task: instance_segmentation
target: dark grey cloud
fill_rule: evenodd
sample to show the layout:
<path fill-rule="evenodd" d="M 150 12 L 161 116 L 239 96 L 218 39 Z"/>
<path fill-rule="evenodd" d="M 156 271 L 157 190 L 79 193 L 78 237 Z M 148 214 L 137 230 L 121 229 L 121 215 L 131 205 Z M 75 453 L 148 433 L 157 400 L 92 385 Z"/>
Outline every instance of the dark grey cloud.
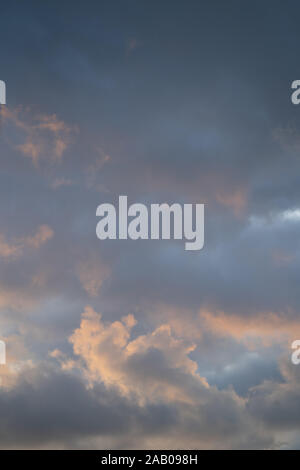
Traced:
<path fill-rule="evenodd" d="M 118 448 L 126 435 L 127 448 L 149 447 L 149 443 L 154 442 L 163 448 L 176 445 L 186 447 L 206 447 L 212 439 L 218 447 L 263 447 L 272 443 L 272 438 L 270 434 L 255 433 L 251 419 L 235 402 L 230 393 L 222 393 L 212 390 L 210 397 L 204 397 L 205 405 L 194 406 L 182 403 L 150 403 L 142 406 L 117 394 L 113 389 L 107 390 L 102 385 L 97 385 L 92 389 L 88 389 L 79 377 L 58 371 L 46 364 L 32 371 L 28 371 L 20 377 L 16 388 L 10 391 L 0 391 L 1 424 L 0 428 L 1 448 L 75 448 L 79 445 L 87 447 L 90 438 L 90 448 L 102 446 L 109 442 L 109 448 Z M 241 430 L 246 433 L 242 439 L 240 435 Z"/>

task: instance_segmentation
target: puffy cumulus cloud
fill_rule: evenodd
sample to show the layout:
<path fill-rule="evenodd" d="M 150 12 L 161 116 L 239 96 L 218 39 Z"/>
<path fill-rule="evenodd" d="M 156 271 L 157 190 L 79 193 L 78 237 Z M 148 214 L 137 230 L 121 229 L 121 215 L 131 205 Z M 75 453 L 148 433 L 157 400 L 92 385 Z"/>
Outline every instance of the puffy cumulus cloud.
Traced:
<path fill-rule="evenodd" d="M 22 256 L 22 255 L 26 249 L 38 249 L 44 244 L 52 238 L 54 234 L 53 230 L 47 225 L 40 225 L 35 234 L 31 236 L 23 237 L 17 239 L 11 242 L 8 242 L 3 234 L 0 234 L 0 257 L 5 259 L 12 260 Z"/>
<path fill-rule="evenodd" d="M 242 397 L 231 388 L 223 389 L 208 385 L 206 379 L 199 374 L 197 362 L 189 357 L 195 350 L 196 344 L 178 337 L 169 325 L 163 324 L 154 329 L 151 333 L 137 334 L 138 325 L 133 315 L 127 315 L 119 321 L 107 322 L 90 307 L 86 307 L 82 317 L 80 327 L 74 331 L 70 338 L 75 355 L 71 357 L 57 349 L 51 352 L 50 356 L 55 362 L 51 365 L 47 362 L 32 366 L 27 365 L 13 376 L 9 388 L 0 389 L 0 407 L 2 419 L 0 427 L 1 445 L 5 448 L 196 448 L 216 449 L 271 448 L 284 446 L 286 434 L 296 432 L 300 425 L 295 411 L 299 397 L 300 376 L 297 367 L 287 365 L 286 357 L 280 364 L 281 380 L 277 377 L 264 381 L 265 371 L 260 371 L 262 381 L 260 385 L 255 385 Z M 24 421 L 29 423 L 25 431 L 22 425 Z M 241 369 L 236 380 L 244 374 Z M 248 380 L 248 372 L 243 379 Z M 58 361 L 60 368 L 55 365 Z"/>
<path fill-rule="evenodd" d="M 246 408 L 246 399 L 239 397 L 232 389 L 220 390 L 213 386 L 209 386 L 205 378 L 199 376 L 197 363 L 188 356 L 195 350 L 196 345 L 175 335 L 168 324 L 163 324 L 150 333 L 134 336 L 134 328 L 138 326 L 133 315 L 124 316 L 121 321 L 104 322 L 101 316 L 90 307 L 86 307 L 82 317 L 80 328 L 76 329 L 70 338 L 76 358 L 72 359 L 58 350 L 52 351 L 51 356 L 59 361 L 64 371 L 80 370 L 84 375 L 88 383 L 88 388 L 93 390 L 103 383 L 107 389 L 134 404 L 135 413 L 145 413 L 150 406 L 161 406 L 165 413 L 174 413 L 172 427 L 166 432 L 167 419 L 161 427 L 158 437 L 144 435 L 141 428 L 140 437 L 143 447 L 176 447 L 181 446 L 201 448 L 237 448 L 265 447 L 274 445 L 272 434 L 255 430 L 255 421 Z M 136 437 L 129 445 L 136 447 L 139 441 Z"/>
<path fill-rule="evenodd" d="M 272 433 L 255 427 L 256 421 L 247 410 L 246 401 L 230 389 L 221 391 L 208 385 L 205 379 L 201 378 L 197 372 L 197 364 L 188 357 L 194 346 L 175 337 L 168 326 L 163 325 L 149 334 L 132 337 L 136 322 L 131 314 L 120 321 L 105 323 L 93 309 L 86 307 L 79 330 L 75 330 L 70 339 L 77 358 L 68 360 L 67 356 L 56 349 L 49 355 L 55 360 L 61 362 L 61 370 L 46 362 L 21 370 L 10 389 L 0 389 L 0 410 L 1 414 L 0 441 L 3 448 L 190 448 L 263 448 L 275 445 Z"/>
<path fill-rule="evenodd" d="M 1 112 L 1 116 L 3 121 L 7 126 L 6 138 L 8 138 L 10 145 L 32 160 L 32 163 L 37 167 L 42 159 L 48 159 L 55 161 L 60 161 L 64 153 L 71 143 L 75 129 L 69 126 L 57 117 L 55 114 L 51 115 L 35 114 L 29 109 L 20 108 L 14 109 L 10 109 L 7 107 L 2 107 Z M 12 142 L 21 141 L 18 145 Z"/>
<path fill-rule="evenodd" d="M 195 349 L 195 345 L 173 337 L 169 325 L 161 325 L 152 332 L 145 335 L 141 335 L 135 339 L 131 339 L 131 331 L 137 322 L 133 315 L 128 315 L 121 320 L 106 324 L 102 321 L 101 316 L 94 311 L 91 307 L 87 307 L 82 317 L 80 328 L 76 330 L 70 338 L 75 354 L 84 360 L 88 371 L 88 377 L 92 380 L 100 380 L 108 386 L 118 387 L 123 394 L 135 393 L 140 400 L 175 399 L 190 402 L 192 398 L 191 393 L 196 393 L 196 388 L 203 389 L 208 387 L 206 381 L 197 375 L 197 364 L 188 357 L 189 353 Z M 190 392 L 184 388 L 184 378 L 188 381 L 192 380 Z"/>

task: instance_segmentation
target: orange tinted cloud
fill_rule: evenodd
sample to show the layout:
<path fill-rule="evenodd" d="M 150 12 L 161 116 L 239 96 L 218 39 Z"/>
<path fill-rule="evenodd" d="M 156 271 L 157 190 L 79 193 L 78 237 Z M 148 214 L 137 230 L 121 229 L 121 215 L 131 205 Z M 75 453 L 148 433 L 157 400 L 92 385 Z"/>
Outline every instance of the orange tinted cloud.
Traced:
<path fill-rule="evenodd" d="M 131 333 L 136 321 L 133 315 L 126 315 L 122 320 L 109 323 L 103 321 L 101 315 L 97 313 L 90 307 L 86 307 L 79 328 L 75 330 L 70 339 L 74 352 L 84 363 L 82 367 L 90 381 L 100 381 L 109 386 L 116 387 L 123 394 L 127 395 L 132 394 L 136 395 L 141 403 L 147 400 L 154 400 L 161 399 L 191 402 L 195 399 L 194 394 L 196 388 L 209 388 L 206 380 L 198 375 L 196 362 L 188 356 L 196 348 L 195 344 L 178 338 L 174 336 L 169 325 L 165 324 L 158 327 L 150 333 L 131 339 Z M 161 362 L 148 367 L 153 355 L 161 358 Z M 189 389 L 189 381 L 193 381 L 194 385 Z"/>
<path fill-rule="evenodd" d="M 54 233 L 50 227 L 46 225 L 41 225 L 33 236 L 29 236 L 16 239 L 9 243 L 5 238 L 3 234 L 0 234 L 0 257 L 8 259 L 15 259 L 22 255 L 25 249 L 29 248 L 38 249 L 49 240 L 53 237 Z"/>
<path fill-rule="evenodd" d="M 34 166 L 38 166 L 41 159 L 45 158 L 49 158 L 54 161 L 60 161 L 64 153 L 71 143 L 71 136 L 74 130 L 55 115 L 33 115 L 29 109 L 24 109 L 20 108 L 12 110 L 6 107 L 1 109 L 1 114 L 4 121 L 13 125 L 20 132 L 23 143 L 16 146 L 19 151 L 31 159 Z"/>
<path fill-rule="evenodd" d="M 216 200 L 221 204 L 229 208 L 233 211 L 236 216 L 238 216 L 242 214 L 246 206 L 247 202 L 247 191 L 243 188 L 239 188 L 232 191 L 226 191 L 218 192 L 216 196 Z"/>
<path fill-rule="evenodd" d="M 300 320 L 291 320 L 283 315 L 279 315 L 271 312 L 259 314 L 252 317 L 243 317 L 236 315 L 229 315 L 222 312 L 213 313 L 208 311 L 201 311 L 200 318 L 203 322 L 204 327 L 216 335 L 225 337 L 227 336 L 232 337 L 238 341 L 243 342 L 252 348 L 260 344 L 264 346 L 269 346 L 274 343 L 285 343 L 300 336 Z"/>

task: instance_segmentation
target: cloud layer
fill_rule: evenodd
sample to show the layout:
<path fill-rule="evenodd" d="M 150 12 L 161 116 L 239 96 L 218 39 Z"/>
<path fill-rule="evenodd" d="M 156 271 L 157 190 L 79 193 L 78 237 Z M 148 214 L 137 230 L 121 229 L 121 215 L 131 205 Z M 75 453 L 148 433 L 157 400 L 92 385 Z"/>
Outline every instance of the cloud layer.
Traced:
<path fill-rule="evenodd" d="M 51 7 L 30 1 L 23 5 L 13 0 L 1 8 L 0 29 L 2 78 L 7 84 L 7 106 L 1 108 L 0 243 L 0 338 L 7 343 L 7 366 L 0 366 L 0 447 L 5 448 L 260 448 L 299 448 L 299 370 L 291 361 L 291 343 L 300 336 L 299 304 L 300 216 L 299 109 L 290 102 L 290 84 L 297 76 L 298 6 L 293 1 L 272 3 L 272 8 L 255 1 L 241 7 L 239 2 L 160 2 L 87 2 L 70 6 L 53 1 Z M 128 195 L 129 203 L 205 203 L 205 247 L 198 253 L 186 253 L 178 241 L 99 241 L 96 236 L 96 207 L 103 202 L 116 203 L 120 194 Z"/>

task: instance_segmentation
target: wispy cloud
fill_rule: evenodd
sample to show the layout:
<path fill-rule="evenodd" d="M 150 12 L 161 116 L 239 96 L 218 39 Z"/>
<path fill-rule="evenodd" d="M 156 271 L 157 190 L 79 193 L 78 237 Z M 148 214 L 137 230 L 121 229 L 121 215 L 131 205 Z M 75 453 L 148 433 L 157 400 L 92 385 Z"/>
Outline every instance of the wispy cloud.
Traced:
<path fill-rule="evenodd" d="M 15 146 L 18 151 L 30 158 L 34 166 L 38 166 L 41 160 L 50 159 L 50 161 L 57 162 L 61 161 L 63 155 L 71 144 L 75 129 L 69 126 L 61 120 L 54 114 L 51 115 L 37 114 L 29 109 L 20 108 L 12 109 L 4 106 L 1 110 L 2 117 L 4 122 L 13 125 L 19 134 L 18 138 L 24 141 L 20 144 L 16 145 L 11 141 L 11 145 Z M 18 140 L 15 135 L 13 139 Z"/>
<path fill-rule="evenodd" d="M 11 241 L 7 241 L 4 235 L 0 233 L 0 257 L 13 260 L 21 256 L 28 249 L 38 249 L 44 244 L 52 238 L 54 234 L 53 230 L 47 225 L 41 225 L 37 230 L 35 234 L 15 239 Z"/>

